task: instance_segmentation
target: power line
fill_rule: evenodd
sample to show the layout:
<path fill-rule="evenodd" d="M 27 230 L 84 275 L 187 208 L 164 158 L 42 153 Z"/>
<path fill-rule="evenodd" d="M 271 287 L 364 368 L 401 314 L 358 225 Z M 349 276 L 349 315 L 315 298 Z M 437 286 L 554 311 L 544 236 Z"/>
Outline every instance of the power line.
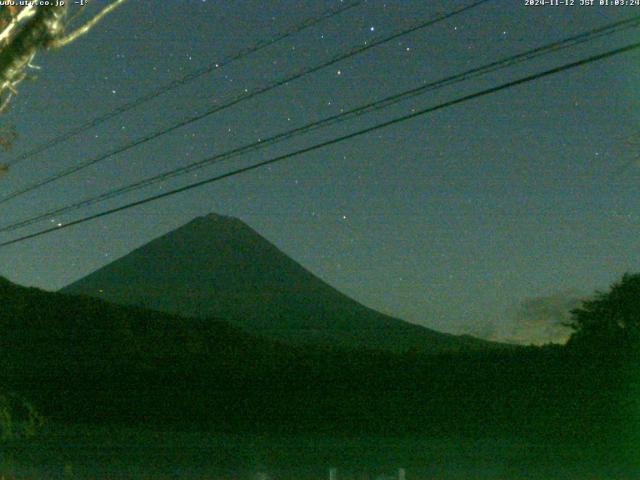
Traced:
<path fill-rule="evenodd" d="M 329 60 L 252 91 L 241 94 L 227 102 L 212 108 L 202 113 L 138 139 L 102 155 L 66 169 L 60 172 L 0 198 L 0 204 L 65 177 L 113 156 L 184 127 L 237 104 L 268 92 L 278 87 L 311 74 L 322 69 L 373 48 L 432 25 L 445 20 L 493 0 L 479 0 L 473 3 L 436 17 L 390 35 L 352 49 Z"/>
<path fill-rule="evenodd" d="M 339 7 L 326 10 L 317 16 L 308 18 L 298 25 L 271 38 L 257 43 L 241 50 L 219 61 L 185 75 L 151 92 L 118 107 L 111 111 L 90 120 L 6 162 L 6 166 L 12 166 L 22 161 L 47 150 L 107 121 L 195 80 L 201 77 L 271 46 L 281 41 L 289 38 L 309 28 L 354 8 L 362 4 L 362 0 L 357 0 Z"/>
<path fill-rule="evenodd" d="M 44 219 L 59 215 L 111 199 L 122 195 L 210 165 L 228 159 L 269 146 L 311 131 L 361 116 L 366 113 L 388 107 L 433 90 L 471 79 L 484 74 L 502 69 L 598 38 L 616 33 L 624 29 L 634 27 L 640 24 L 640 15 L 624 20 L 618 21 L 571 37 L 554 42 L 477 67 L 458 74 L 447 77 L 361 106 L 302 126 L 273 136 L 260 141 L 254 142 L 172 170 L 151 176 L 131 184 L 116 188 L 101 194 L 87 198 L 66 206 L 57 208 L 11 224 L 0 226 L 0 232 L 10 231 L 36 223 Z"/>
<path fill-rule="evenodd" d="M 640 48 L 640 41 L 626 46 L 550 69 L 474 93 L 386 121 L 370 127 L 273 158 L 184 186 L 117 207 L 100 212 L 75 220 L 61 226 L 49 228 L 0 243 L 0 247 L 11 245 L 99 218 L 187 191 L 272 164 L 303 154 L 307 153 L 357 137 L 430 113 L 459 104 L 558 73 L 594 62 L 632 51 Z"/>

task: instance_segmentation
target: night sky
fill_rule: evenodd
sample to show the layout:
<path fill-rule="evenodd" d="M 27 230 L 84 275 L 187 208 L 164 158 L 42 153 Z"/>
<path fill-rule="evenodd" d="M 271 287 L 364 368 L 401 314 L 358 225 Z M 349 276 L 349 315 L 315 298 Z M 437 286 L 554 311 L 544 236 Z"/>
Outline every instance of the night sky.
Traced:
<path fill-rule="evenodd" d="M 636 161 L 639 107 L 640 54 L 635 51 L 471 101 L 208 186 L 55 233 L 0 249 L 0 274 L 20 284 L 56 290 L 197 216 L 212 212 L 239 217 L 296 260 L 335 287 L 371 307 L 438 330 L 520 342 L 562 340 L 567 333 L 555 325 L 564 312 L 595 289 L 604 289 L 626 271 L 640 271 L 640 168 Z M 467 69 L 614 21 L 640 14 L 640 7 L 526 7 L 523 0 L 498 0 L 353 57 L 1 205 L 3 225 L 253 141 Z M 19 135 L 12 150 L 0 154 L 4 162 L 92 118 L 340 4 L 336 1 L 294 1 L 130 0 L 83 38 L 59 51 L 40 53 L 33 62 L 41 67 L 34 82 L 25 81 L 1 123 L 16 127 Z M 433 16 L 472 2 L 455 0 L 371 0 L 285 41 L 206 76 L 17 165 L 0 180 L 0 196 L 203 110 L 232 97 Z M 637 28 L 415 98 L 401 104 L 119 198 L 0 237 L 1 241 L 293 150 L 497 84 L 640 40 Z"/>

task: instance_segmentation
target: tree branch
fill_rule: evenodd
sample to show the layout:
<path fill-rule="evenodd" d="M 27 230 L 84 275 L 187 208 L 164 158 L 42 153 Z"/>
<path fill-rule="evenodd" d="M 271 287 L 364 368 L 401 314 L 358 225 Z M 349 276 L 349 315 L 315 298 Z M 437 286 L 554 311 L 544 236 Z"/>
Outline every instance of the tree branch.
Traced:
<path fill-rule="evenodd" d="M 18 84 L 27 77 L 27 69 L 31 67 L 30 62 L 39 50 L 63 47 L 89 31 L 105 16 L 127 0 L 113 0 L 92 18 L 74 31 L 65 35 L 65 25 L 68 9 L 67 2 L 62 2 L 58 5 L 53 5 L 54 2 L 46 2 L 50 5 L 37 5 L 29 4 L 17 11 L 11 6 L 11 10 L 1 11 L 1 13 L 9 13 L 10 17 L 0 22 L 0 112 L 6 109 L 13 94 L 17 93 L 16 89 Z"/>
<path fill-rule="evenodd" d="M 63 27 L 62 20 L 66 13 L 66 6 L 49 6 L 39 8 L 34 16 L 0 53 L 0 94 L 8 89 L 12 90 L 17 83 L 23 79 L 25 75 L 24 70 L 39 48 L 44 48 L 54 38 L 61 34 Z"/>
<path fill-rule="evenodd" d="M 116 0 L 104 7 L 104 8 L 91 19 L 69 34 L 62 37 L 52 39 L 47 46 L 49 48 L 58 48 L 67 45 L 86 33 L 105 16 L 127 0 Z"/>
<path fill-rule="evenodd" d="M 4 42 L 8 42 L 16 26 L 20 23 L 28 18 L 32 17 L 35 13 L 35 7 L 31 4 L 30 4 L 18 12 L 18 14 L 14 17 L 11 20 L 6 26 L 0 33 L 0 43 Z"/>

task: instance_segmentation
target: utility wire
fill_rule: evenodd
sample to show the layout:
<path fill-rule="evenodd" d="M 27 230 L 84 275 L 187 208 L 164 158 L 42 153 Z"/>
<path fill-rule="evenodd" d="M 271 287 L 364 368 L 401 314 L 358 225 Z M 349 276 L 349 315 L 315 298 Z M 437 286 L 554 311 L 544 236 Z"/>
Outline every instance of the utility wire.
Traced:
<path fill-rule="evenodd" d="M 122 105 L 102 115 L 92 119 L 10 160 L 5 165 L 9 167 L 47 150 L 107 121 L 195 80 L 201 77 L 271 46 L 281 41 L 289 38 L 309 28 L 332 18 L 344 12 L 352 9 L 362 4 L 362 0 L 357 0 L 336 8 L 326 10 L 317 16 L 308 18 L 301 23 L 288 30 L 281 33 L 270 39 L 262 41 L 241 50 L 219 61 L 185 75 L 151 92 Z"/>
<path fill-rule="evenodd" d="M 396 39 L 403 36 L 445 20 L 493 0 L 479 0 L 473 3 L 436 17 L 390 35 L 378 39 L 364 45 L 356 47 L 329 60 L 259 88 L 253 91 L 241 94 L 227 102 L 213 107 L 203 113 L 197 115 L 138 139 L 115 149 L 107 153 L 68 168 L 58 173 L 6 195 L 0 198 L 0 204 L 65 177 L 113 156 L 184 127 L 223 110 L 272 90 L 278 87 L 311 74 L 322 69 L 368 50 Z"/>
<path fill-rule="evenodd" d="M 301 149 L 219 175 L 212 177 L 178 188 L 87 216 L 56 227 L 52 227 L 0 243 L 0 247 L 11 245 L 67 228 L 151 202 L 223 180 L 247 172 L 332 145 L 382 129 L 427 114 L 510 88 L 591 63 L 635 50 L 640 49 L 640 42 L 632 44 L 550 69 L 474 93 L 383 122 L 367 128 Z"/>
<path fill-rule="evenodd" d="M 516 65 L 567 48 L 630 28 L 640 25 L 640 15 L 628 19 L 611 23 L 595 29 L 486 64 L 482 66 L 417 87 L 361 106 L 302 126 L 247 145 L 241 146 L 199 161 L 149 177 L 95 196 L 89 197 L 69 205 L 50 210 L 20 221 L 0 226 L 0 232 L 12 231 L 38 222 L 42 220 L 105 201 L 133 191 L 138 190 L 237 156 L 265 148 L 269 146 L 300 135 L 394 105 L 410 98 L 447 86 L 474 78 L 481 75 Z"/>

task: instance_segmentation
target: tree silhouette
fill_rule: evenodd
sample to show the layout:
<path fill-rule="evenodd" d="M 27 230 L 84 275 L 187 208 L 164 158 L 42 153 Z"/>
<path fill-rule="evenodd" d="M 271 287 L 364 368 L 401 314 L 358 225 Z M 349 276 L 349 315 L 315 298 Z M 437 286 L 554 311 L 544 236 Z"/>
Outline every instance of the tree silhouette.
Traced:
<path fill-rule="evenodd" d="M 574 331 L 569 341 L 568 345 L 596 349 L 603 353 L 609 352 L 613 353 L 635 351 L 637 352 L 640 345 L 640 274 L 627 274 L 618 282 L 612 285 L 609 292 L 597 292 L 593 298 L 583 301 L 582 306 L 571 311 L 572 318 L 568 324 Z"/>

